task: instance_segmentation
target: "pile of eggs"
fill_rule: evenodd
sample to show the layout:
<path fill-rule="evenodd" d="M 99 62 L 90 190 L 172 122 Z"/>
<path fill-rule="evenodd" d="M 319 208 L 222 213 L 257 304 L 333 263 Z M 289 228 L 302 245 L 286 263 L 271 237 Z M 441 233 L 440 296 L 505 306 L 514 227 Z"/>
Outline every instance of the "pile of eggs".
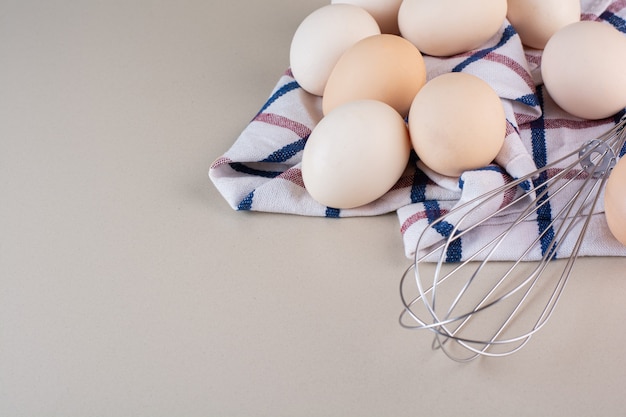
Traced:
<path fill-rule="evenodd" d="M 467 52 L 480 47 L 497 33 L 507 18 L 527 48 L 543 49 L 541 74 L 546 88 L 556 103 L 572 115 L 588 119 L 598 119 L 611 116 L 626 106 L 626 82 L 623 72 L 626 65 L 626 37 L 609 24 L 581 20 L 580 0 L 333 0 L 330 4 L 315 10 L 301 22 L 293 37 L 290 50 L 290 65 L 293 76 L 303 89 L 322 98 L 323 117 L 313 130 L 303 151 L 302 174 L 305 187 L 315 200 L 327 206 L 341 209 L 359 207 L 380 198 L 394 185 L 404 172 L 412 149 L 429 169 L 444 176 L 459 177 L 463 171 L 484 167 L 492 162 L 502 147 L 506 133 L 506 117 L 500 98 L 487 82 L 468 73 L 450 72 L 428 80 L 424 55 L 445 57 Z"/>

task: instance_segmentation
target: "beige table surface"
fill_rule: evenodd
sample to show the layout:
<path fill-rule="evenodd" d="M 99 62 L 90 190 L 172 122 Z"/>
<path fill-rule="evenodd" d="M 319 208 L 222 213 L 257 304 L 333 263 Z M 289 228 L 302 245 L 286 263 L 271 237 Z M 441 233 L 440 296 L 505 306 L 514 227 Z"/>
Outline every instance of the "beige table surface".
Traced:
<path fill-rule="evenodd" d="M 407 265 L 395 214 L 373 218 L 333 220 L 232 211 L 207 178 L 208 166 L 229 147 L 266 98 L 288 64 L 289 40 L 302 18 L 326 1 L 215 2 L 186 0 L 70 1 L 0 0 L 0 416 L 397 416 L 626 416 L 626 285 L 623 259 L 582 259 L 551 322 L 518 355 L 460 365 L 430 350 L 430 334 L 403 330 L 396 321 L 401 309 L 397 283 Z"/>

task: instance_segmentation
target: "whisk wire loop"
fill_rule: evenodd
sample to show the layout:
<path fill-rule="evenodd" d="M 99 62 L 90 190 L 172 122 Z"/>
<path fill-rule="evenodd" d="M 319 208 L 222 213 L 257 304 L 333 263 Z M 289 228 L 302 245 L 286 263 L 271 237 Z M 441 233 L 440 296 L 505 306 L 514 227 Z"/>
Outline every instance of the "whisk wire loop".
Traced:
<path fill-rule="evenodd" d="M 427 329 L 434 333 L 432 349 L 441 349 L 449 358 L 465 363 L 481 356 L 506 356 L 518 351 L 544 326 L 552 315 L 567 283 L 609 174 L 623 150 L 626 139 L 626 116 L 610 130 L 573 151 L 521 178 L 509 179 L 505 184 L 457 206 L 431 223 L 422 232 L 418 239 L 413 262 L 404 272 L 400 281 L 400 296 L 404 308 L 399 318 L 400 325 L 408 329 Z M 450 251 L 479 233 L 485 243 L 469 250 L 463 249 L 464 258 L 454 263 L 448 262 Z M 503 261 L 499 255 L 511 239 L 528 240 L 516 259 Z M 523 227 L 537 218 L 540 230 L 530 240 L 523 232 Z M 557 196 L 566 202 L 554 212 L 550 202 Z M 409 276 L 413 278 L 417 292 L 412 296 L 408 295 Z M 553 276 L 548 273 L 551 268 L 563 268 Z M 547 210 L 549 217 L 541 218 Z M 573 240 L 567 237 L 578 234 Z M 495 210 L 493 205 L 501 201 Z"/>

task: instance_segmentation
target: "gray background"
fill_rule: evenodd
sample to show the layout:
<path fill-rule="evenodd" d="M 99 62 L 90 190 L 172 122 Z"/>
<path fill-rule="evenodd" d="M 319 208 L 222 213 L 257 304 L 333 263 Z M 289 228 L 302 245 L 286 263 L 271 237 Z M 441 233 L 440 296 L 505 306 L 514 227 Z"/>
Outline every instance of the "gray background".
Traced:
<path fill-rule="evenodd" d="M 226 2 L 190 1 L 68 1 L 0 0 L 0 416 L 286 416 L 549 415 L 554 416 L 623 415 L 625 407 L 626 358 L 624 259 L 582 259 L 552 320 L 525 349 L 510 358 L 459 365 L 430 350 L 431 335 L 401 329 L 397 322 L 400 306 L 397 283 L 409 262 L 404 256 L 396 214 L 373 218 L 334 220 L 256 213 L 237 213 L 230 209 L 206 177 L 210 163 L 227 149 L 263 103 L 287 66 L 291 34 L 307 14 L 328 2 L 279 0 Z"/>

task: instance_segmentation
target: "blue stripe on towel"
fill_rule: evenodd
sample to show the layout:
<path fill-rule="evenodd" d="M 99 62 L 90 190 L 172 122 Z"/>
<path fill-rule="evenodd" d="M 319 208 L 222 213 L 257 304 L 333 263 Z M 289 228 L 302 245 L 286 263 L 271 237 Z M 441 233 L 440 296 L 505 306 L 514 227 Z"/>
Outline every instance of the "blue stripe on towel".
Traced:
<path fill-rule="evenodd" d="M 459 262 L 462 260 L 462 238 L 457 238 L 449 244 L 446 254 L 446 262 L 450 263 Z"/>
<path fill-rule="evenodd" d="M 242 211 L 246 211 L 251 210 L 253 202 L 254 194 L 254 190 L 248 194 L 237 206 L 237 210 Z"/>
<path fill-rule="evenodd" d="M 465 68 L 471 64 L 483 58 L 488 54 L 493 51 L 501 47 L 509 41 L 516 33 L 512 26 L 510 25 L 505 28 L 505 29 L 499 42 L 495 46 L 477 51 L 468 58 L 462 62 L 452 69 L 452 72 L 461 72 Z"/>
<path fill-rule="evenodd" d="M 547 193 L 541 199 L 537 201 L 537 205 L 544 203 L 537 211 L 538 233 L 542 235 L 540 242 L 541 244 L 542 255 L 555 250 L 554 246 L 550 247 L 551 243 L 556 244 L 553 240 L 555 236 L 553 227 L 551 226 L 552 218 L 552 209 L 549 201 L 545 202 L 549 195 Z M 542 110 L 542 116 L 530 123 L 533 158 L 538 169 L 545 167 L 548 162 L 547 148 L 545 130 L 544 113 Z M 543 171 L 534 182 L 537 187 L 537 193 L 539 194 L 545 191 L 548 186 L 542 185 L 548 179 L 547 172 Z M 543 89 L 540 85 L 536 91 L 543 111 Z M 556 256 L 556 253 L 551 253 L 549 257 Z"/>
<path fill-rule="evenodd" d="M 297 82 L 293 81 L 282 86 L 270 97 L 261 109 L 257 114 L 257 115 L 263 112 L 272 104 L 281 97 L 289 92 L 294 90 L 300 88 L 300 86 Z"/>
<path fill-rule="evenodd" d="M 333 208 L 329 207 L 328 206 L 325 213 L 325 217 L 330 218 L 339 218 L 340 216 L 340 209 Z"/>
<path fill-rule="evenodd" d="M 436 200 L 429 200 L 423 202 L 425 213 L 427 219 L 429 224 L 433 223 L 436 219 L 440 217 L 441 213 L 439 205 Z"/>
<path fill-rule="evenodd" d="M 614 26 L 618 30 L 623 33 L 626 33 L 626 20 L 619 16 L 609 11 L 604 11 L 599 17 Z"/>
<path fill-rule="evenodd" d="M 308 136 L 300 139 L 277 150 L 261 161 L 259 162 L 280 163 L 285 162 L 303 150 L 307 140 Z"/>
<path fill-rule="evenodd" d="M 462 238 L 457 238 L 450 242 L 447 249 L 446 254 L 446 262 L 457 262 L 461 261 L 462 257 Z M 437 223 L 434 227 L 441 235 L 447 238 L 451 235 L 454 229 L 453 225 L 445 221 Z"/>
<path fill-rule="evenodd" d="M 235 162 L 228 163 L 232 169 L 240 173 L 267 178 L 275 178 L 283 173 L 279 171 L 268 171 L 252 168 L 242 163 Z"/>
<path fill-rule="evenodd" d="M 446 262 L 459 262 L 462 258 L 462 238 L 457 238 L 449 244 L 446 253 Z M 435 199 L 423 202 L 428 223 L 431 224 L 441 216 L 441 211 L 438 203 Z M 445 221 L 442 221 L 435 224 L 433 227 L 439 234 L 446 238 L 448 238 L 452 233 L 454 229 L 453 225 Z"/>
<path fill-rule="evenodd" d="M 422 202 L 426 200 L 426 194 L 427 186 L 429 179 L 423 171 L 416 167 L 413 179 L 410 196 L 412 205 L 413 204 Z M 414 154 L 412 150 L 412 165 L 414 165 L 414 161 L 413 156 Z"/>
<path fill-rule="evenodd" d="M 515 101 L 516 101 L 529 106 L 534 107 L 539 105 L 537 98 L 535 94 L 529 94 L 516 98 Z"/>

